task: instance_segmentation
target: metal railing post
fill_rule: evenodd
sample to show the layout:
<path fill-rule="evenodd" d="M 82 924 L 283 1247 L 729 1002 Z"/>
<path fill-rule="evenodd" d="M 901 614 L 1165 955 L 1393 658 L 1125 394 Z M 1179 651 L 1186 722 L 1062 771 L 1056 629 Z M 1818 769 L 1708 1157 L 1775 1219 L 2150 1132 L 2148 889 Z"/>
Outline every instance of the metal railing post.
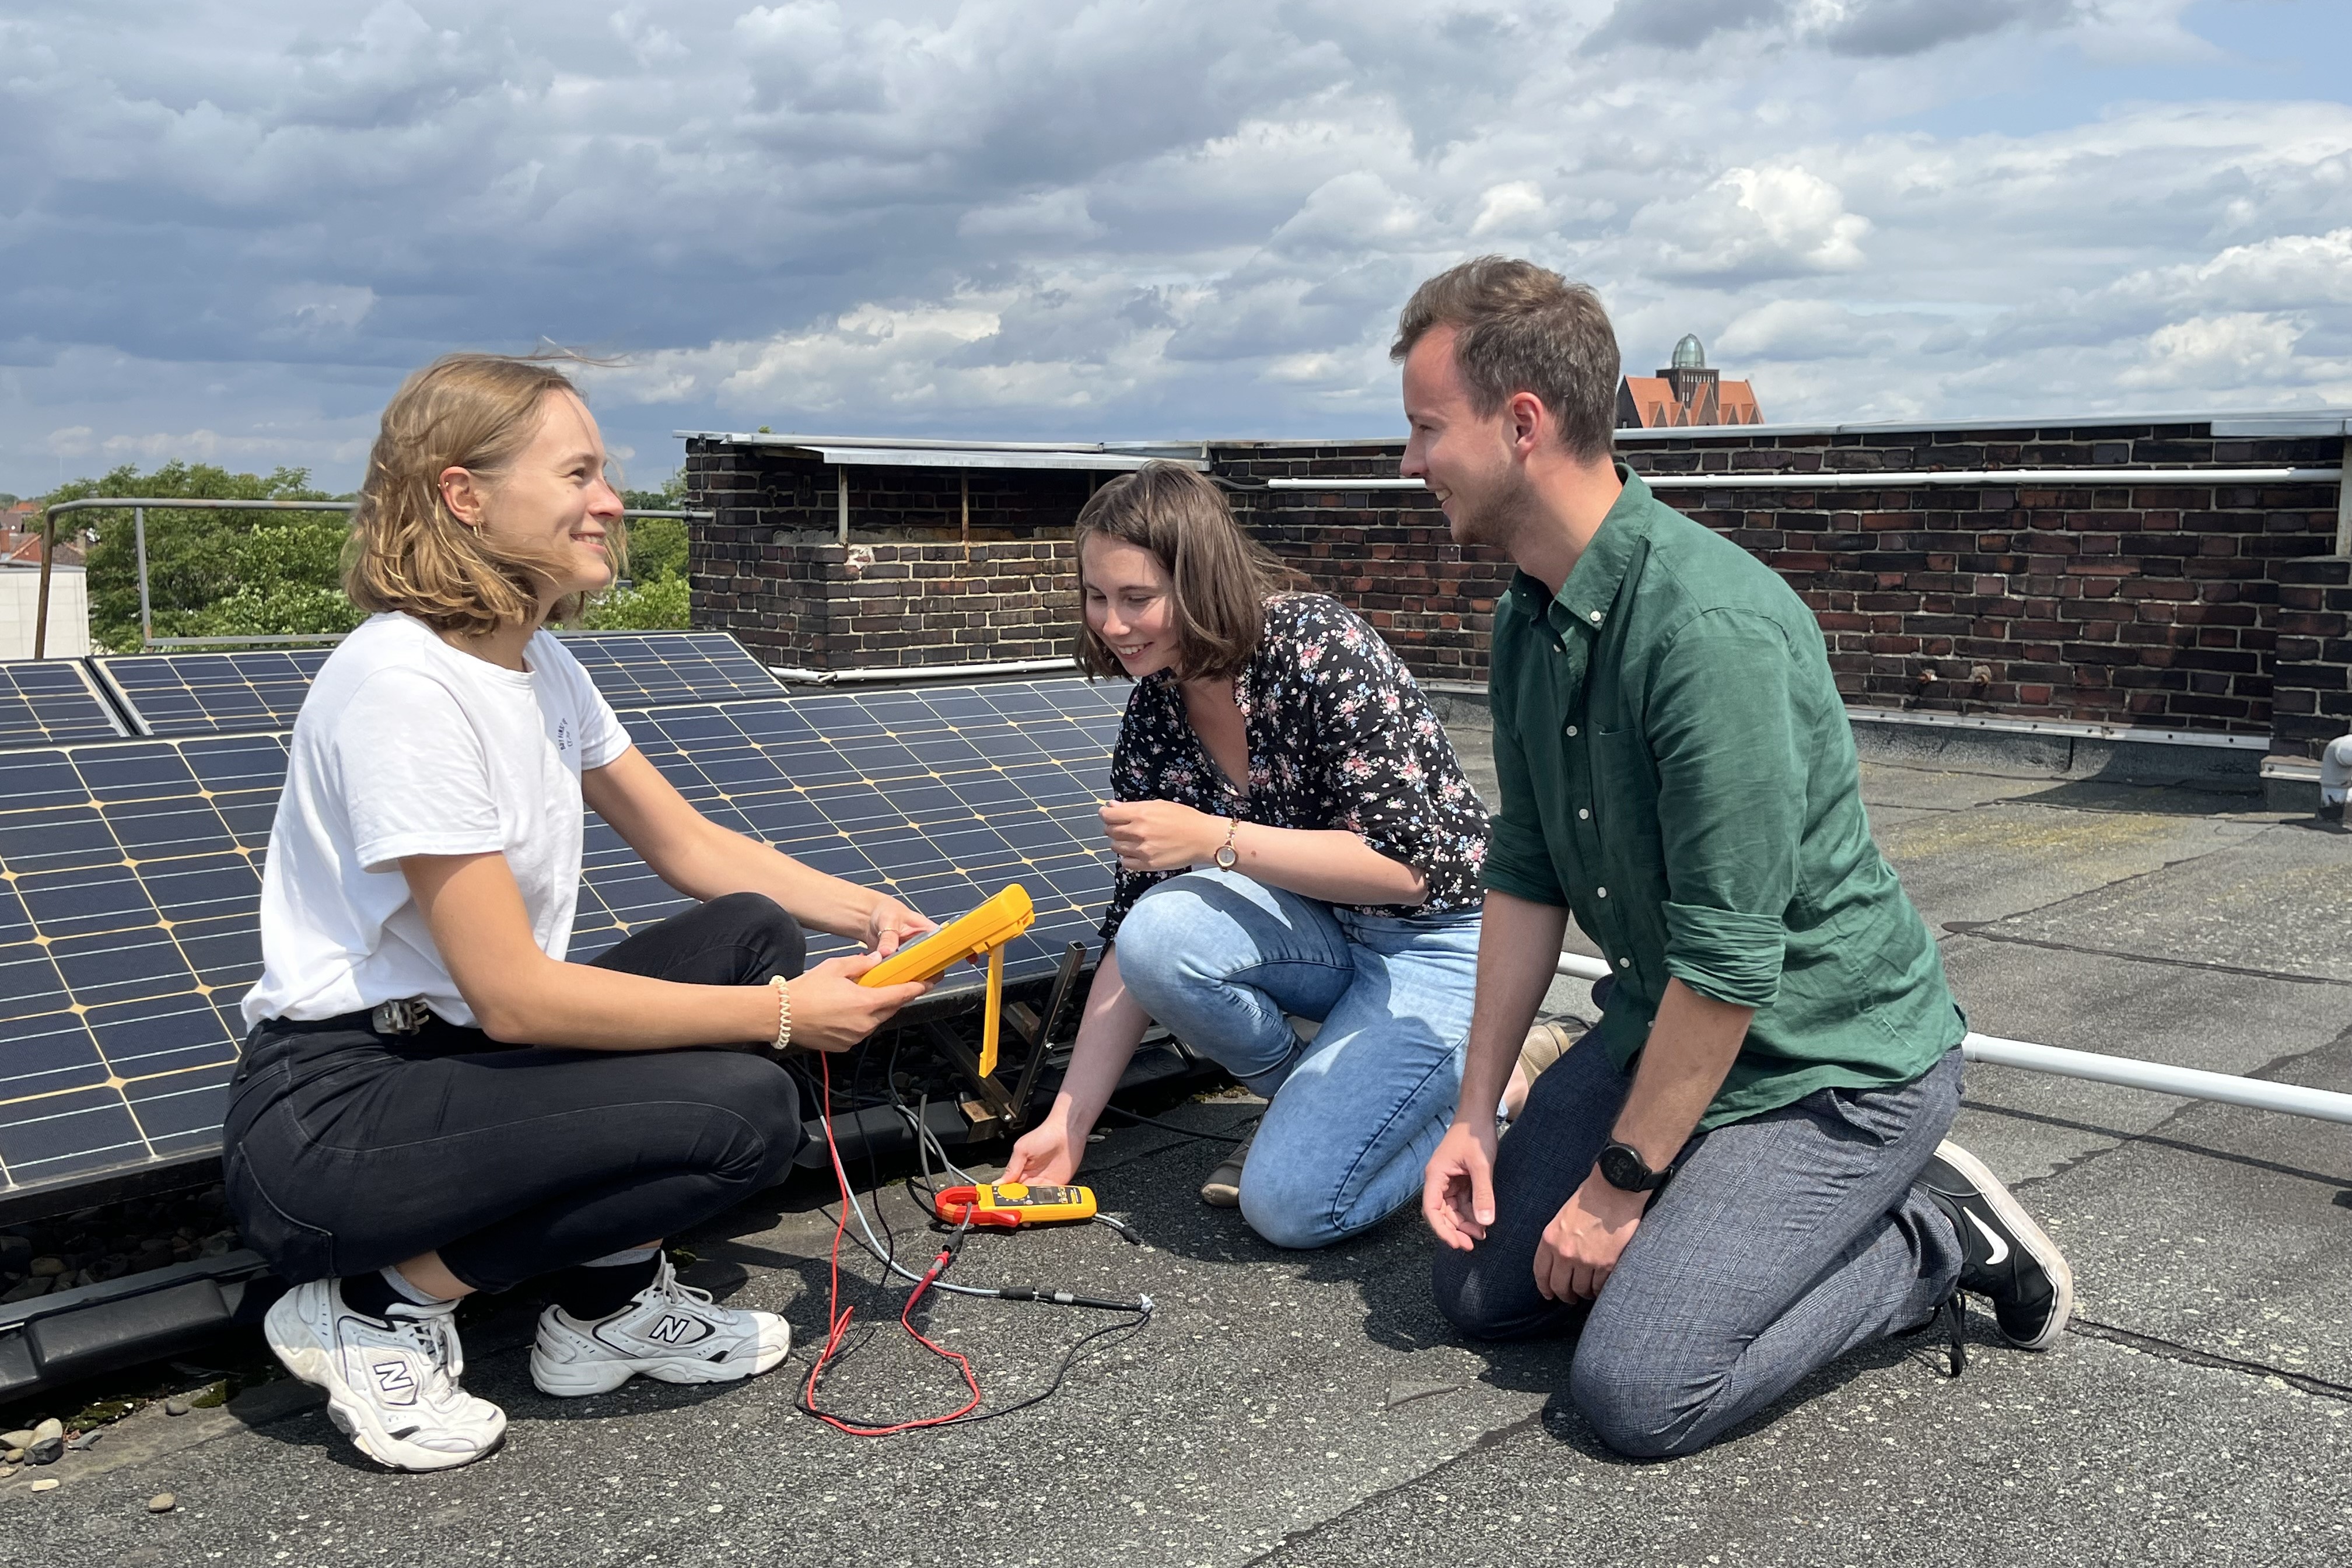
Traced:
<path fill-rule="evenodd" d="M 152 613 L 143 507 L 134 507 L 134 534 L 141 613 L 142 651 L 147 651 L 152 646 Z"/>
<path fill-rule="evenodd" d="M 50 509 L 45 509 L 43 516 L 43 539 L 37 606 L 37 620 L 33 646 L 33 658 L 39 659 L 46 658 L 46 636 L 51 595 L 52 564 L 55 549 L 55 518 Z"/>
<path fill-rule="evenodd" d="M 2335 552 L 2338 555 L 2352 555 L 2352 435 L 2347 435 L 2345 441 L 2343 464 L 2338 478 L 2338 511 Z"/>

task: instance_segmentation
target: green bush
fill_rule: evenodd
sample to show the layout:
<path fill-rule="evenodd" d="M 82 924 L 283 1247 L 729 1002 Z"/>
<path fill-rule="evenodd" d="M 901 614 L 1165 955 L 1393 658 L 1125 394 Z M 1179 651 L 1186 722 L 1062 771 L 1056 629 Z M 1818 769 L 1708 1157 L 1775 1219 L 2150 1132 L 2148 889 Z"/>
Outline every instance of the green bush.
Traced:
<path fill-rule="evenodd" d="M 590 605 L 584 625 L 591 630 L 656 630 L 688 629 L 691 623 L 688 583 L 682 575 L 669 575 L 604 595 Z"/>
<path fill-rule="evenodd" d="M 684 580 L 687 574 L 688 543 L 686 524 L 678 519 L 642 518 L 628 522 L 627 565 L 631 579 L 645 584 L 673 576 Z"/>

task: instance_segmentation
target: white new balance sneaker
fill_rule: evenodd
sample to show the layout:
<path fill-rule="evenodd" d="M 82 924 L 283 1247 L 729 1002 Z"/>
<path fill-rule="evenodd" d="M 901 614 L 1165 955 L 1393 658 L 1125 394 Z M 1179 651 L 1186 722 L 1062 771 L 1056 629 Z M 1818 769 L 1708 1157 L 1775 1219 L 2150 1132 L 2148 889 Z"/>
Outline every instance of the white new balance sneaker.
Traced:
<path fill-rule="evenodd" d="M 382 1321 L 348 1309 L 334 1279 L 295 1286 L 271 1306 L 265 1319 L 265 1334 L 272 1351 L 296 1377 L 327 1391 L 329 1417 L 365 1455 L 388 1467 L 407 1471 L 432 1471 L 467 1464 L 492 1452 L 503 1438 L 507 1416 L 497 1405 L 467 1394 L 457 1384 L 464 1361 L 454 1321 L 454 1304 L 430 1308 L 396 1302 Z"/>
<path fill-rule="evenodd" d="M 561 1397 L 606 1393 L 637 1373 L 680 1384 L 731 1382 L 769 1371 L 785 1359 L 791 1344 L 789 1325 L 774 1313 L 719 1307 L 707 1291 L 680 1284 L 667 1255 L 661 1254 L 656 1279 L 620 1310 L 604 1319 L 583 1321 L 551 1304 L 541 1316 L 530 1368 L 540 1391 Z"/>

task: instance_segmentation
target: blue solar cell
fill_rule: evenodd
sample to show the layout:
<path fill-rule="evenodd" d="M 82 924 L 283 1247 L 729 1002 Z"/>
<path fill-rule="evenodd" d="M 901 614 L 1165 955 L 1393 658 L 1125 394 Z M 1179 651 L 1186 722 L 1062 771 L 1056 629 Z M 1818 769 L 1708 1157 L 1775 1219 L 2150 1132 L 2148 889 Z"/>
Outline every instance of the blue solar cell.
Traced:
<path fill-rule="evenodd" d="M 123 736 L 125 731 L 79 661 L 61 659 L 0 662 L 0 747 L 42 746 Z"/>
<path fill-rule="evenodd" d="M 275 732 L 0 751 L 0 1194 L 74 1182 L 112 1170 L 205 1154 L 215 1147 L 242 1026 L 237 1005 L 261 971 L 257 913 L 261 866 L 286 766 L 287 735 Z M 959 914 L 1008 881 L 1023 881 L 1038 908 L 1037 924 L 1007 952 L 1015 981 L 1050 973 L 1066 941 L 1089 940 L 1110 879 L 1093 805 L 1105 791 L 1108 745 L 1125 689 L 1066 679 L 917 691 L 826 693 L 624 712 L 632 738 L 669 780 L 714 819 L 766 840 L 817 868 L 894 893 L 937 920 Z M 583 960 L 686 906 L 601 819 L 589 816 L 572 956 Z M 980 970 L 960 968 L 944 984 L 970 994 L 982 984 Z M 850 942 L 819 936 L 814 956 L 856 951 Z"/>

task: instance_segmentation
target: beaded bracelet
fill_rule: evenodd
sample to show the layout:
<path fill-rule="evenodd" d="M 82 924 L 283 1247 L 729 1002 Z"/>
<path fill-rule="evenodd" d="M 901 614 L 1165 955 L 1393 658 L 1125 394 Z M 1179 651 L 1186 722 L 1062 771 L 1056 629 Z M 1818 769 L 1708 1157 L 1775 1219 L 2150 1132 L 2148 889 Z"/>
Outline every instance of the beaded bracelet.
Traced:
<path fill-rule="evenodd" d="M 778 997 L 778 1023 L 772 1048 L 778 1054 L 789 1048 L 792 1034 L 792 1016 L 787 977 L 780 974 L 772 977 L 771 984 L 776 990 Z"/>

